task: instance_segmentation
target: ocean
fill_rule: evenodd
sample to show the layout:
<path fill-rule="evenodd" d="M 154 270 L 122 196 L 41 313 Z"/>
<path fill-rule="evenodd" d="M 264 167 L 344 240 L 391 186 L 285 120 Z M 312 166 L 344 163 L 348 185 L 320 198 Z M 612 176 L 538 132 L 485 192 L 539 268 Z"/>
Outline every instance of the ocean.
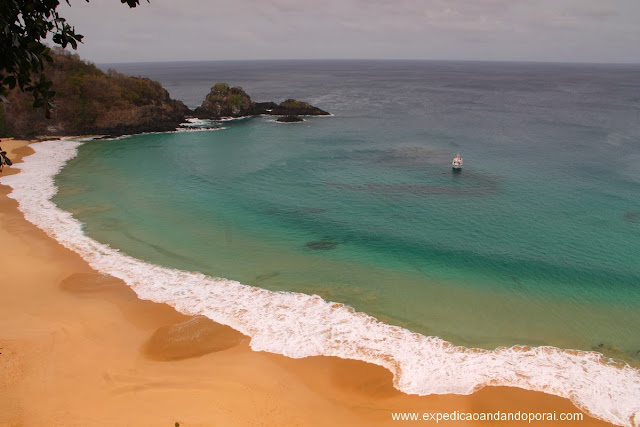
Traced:
<path fill-rule="evenodd" d="M 387 367 L 394 373 L 395 387 L 409 393 L 469 393 L 486 384 L 518 386 L 568 397 L 586 411 L 620 425 L 640 424 L 640 151 L 640 65 L 620 65 L 401 61 L 215 61 L 195 63 L 105 64 L 100 66 L 160 81 L 172 96 L 193 108 L 199 105 L 215 81 L 243 87 L 254 101 L 304 100 L 332 113 L 331 117 L 307 117 L 303 123 L 282 124 L 267 116 L 219 122 L 218 130 L 137 135 L 106 141 L 44 143 L 11 180 L 26 215 L 59 240 L 83 255 L 95 268 L 122 278 L 143 298 L 167 302 L 184 312 L 202 314 L 251 336 L 251 348 L 297 357 L 328 355 L 364 360 Z M 18 186 L 27 184 L 39 181 L 38 201 L 20 195 Z M 452 173 L 451 160 L 459 152 L 465 161 L 461 173 Z"/>

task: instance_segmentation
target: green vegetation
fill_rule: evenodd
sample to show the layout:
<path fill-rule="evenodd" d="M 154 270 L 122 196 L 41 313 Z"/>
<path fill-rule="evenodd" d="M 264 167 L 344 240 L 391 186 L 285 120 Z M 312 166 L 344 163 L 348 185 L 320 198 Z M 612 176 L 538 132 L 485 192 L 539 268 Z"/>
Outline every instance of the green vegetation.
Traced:
<path fill-rule="evenodd" d="M 54 44 L 66 48 L 69 44 L 74 50 L 84 37 L 75 33 L 75 29 L 68 24 L 58 13 L 59 0 L 1 0 L 0 5 L 0 100 L 6 103 L 9 92 L 15 89 L 32 93 L 33 99 L 33 107 L 43 107 L 45 115 L 48 119 L 54 106 L 52 100 L 56 92 L 52 88 L 53 84 L 45 74 L 45 64 L 54 60 L 51 50 L 44 42 L 49 36 Z M 121 0 L 121 3 L 126 3 L 132 8 L 138 6 L 140 0 Z M 65 1 L 70 5 L 69 0 Z"/>
<path fill-rule="evenodd" d="M 287 99 L 287 100 L 281 103 L 280 106 L 285 108 L 292 109 L 306 109 L 311 108 L 311 105 L 305 102 L 300 101 L 293 99 Z"/>
<path fill-rule="evenodd" d="M 106 74 L 93 64 L 83 61 L 76 55 L 60 49 L 53 49 L 51 53 L 54 60 L 52 64 L 48 64 L 43 68 L 52 83 L 52 87 L 56 92 L 56 109 L 52 111 L 51 120 L 46 120 L 42 111 L 32 109 L 29 95 L 16 89 L 7 93 L 10 103 L 4 105 L 4 113 L 0 118 L 0 137 L 12 134 L 23 136 L 67 134 L 117 134 L 161 130 L 171 130 L 183 121 L 188 109 L 183 103 L 171 99 L 167 91 L 158 83 L 146 78 L 127 76 L 111 70 Z"/>
<path fill-rule="evenodd" d="M 232 94 L 229 98 L 229 99 L 231 103 L 234 107 L 239 109 L 242 105 L 244 100 L 242 96 L 238 94 Z"/>
<path fill-rule="evenodd" d="M 222 82 L 218 82 L 213 86 L 211 90 L 225 95 L 229 92 L 230 88 L 228 84 Z"/>

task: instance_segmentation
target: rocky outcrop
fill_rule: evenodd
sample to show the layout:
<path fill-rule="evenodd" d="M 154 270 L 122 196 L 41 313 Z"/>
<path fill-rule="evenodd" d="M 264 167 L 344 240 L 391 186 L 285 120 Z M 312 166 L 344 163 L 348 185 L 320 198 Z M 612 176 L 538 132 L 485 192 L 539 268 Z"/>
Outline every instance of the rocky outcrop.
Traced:
<path fill-rule="evenodd" d="M 180 101 L 171 99 L 167 91 L 163 89 L 163 95 L 153 102 L 126 110 L 122 110 L 112 109 L 106 112 L 96 120 L 96 128 L 88 133 L 103 134 L 114 136 L 129 134 L 135 134 L 149 132 L 162 132 L 173 131 L 181 125 L 192 112 L 185 104 Z"/>
<path fill-rule="evenodd" d="M 329 115 L 329 113 L 308 103 L 293 99 L 289 99 L 279 104 L 272 102 L 253 102 L 251 99 L 241 87 L 230 87 L 225 83 L 216 83 L 211 89 L 201 106 L 195 109 L 194 114 L 197 118 L 204 119 L 219 119 L 228 117 L 233 118 L 260 115 L 296 116 L 307 115 Z"/>
<path fill-rule="evenodd" d="M 301 116 L 329 115 L 329 113 L 317 107 L 313 106 L 308 103 L 292 99 L 287 99 L 287 100 L 278 105 L 270 111 L 266 113 L 260 113 L 265 114 L 287 116 Z"/>
<path fill-rule="evenodd" d="M 288 123 L 303 122 L 304 120 L 298 116 L 294 115 L 290 115 L 286 116 L 283 116 L 278 118 L 276 121 L 286 123 Z"/>
<path fill-rule="evenodd" d="M 225 83 L 216 83 L 201 106 L 192 111 L 180 101 L 172 99 L 167 91 L 158 83 L 147 78 L 127 76 L 111 70 L 105 74 L 93 64 L 81 60 L 78 56 L 61 51 L 55 51 L 53 64 L 48 64 L 45 71 L 54 84 L 56 109 L 52 111 L 50 120 L 44 117 L 41 110 L 32 108 L 32 94 L 13 90 L 9 95 L 10 104 L 0 103 L 0 137 L 13 136 L 32 138 L 42 135 L 103 135 L 114 136 L 152 132 L 163 132 L 175 130 L 190 116 L 216 120 L 228 117 L 234 118 L 261 115 L 272 115 L 283 116 L 277 121 L 288 122 L 303 121 L 299 116 L 324 115 L 328 113 L 305 102 L 289 99 L 279 104 L 272 102 L 253 102 L 247 93 L 240 87 L 230 87 Z"/>
<path fill-rule="evenodd" d="M 56 107 L 51 113 L 51 118 L 45 118 L 42 110 L 33 108 L 33 95 L 15 89 L 8 94 L 10 103 L 0 103 L 0 116 L 3 120 L 0 127 L 1 136 L 18 136 L 30 138 L 40 135 L 77 135 L 104 134 L 114 136 L 147 132 L 161 132 L 175 130 L 191 112 L 181 101 L 171 99 L 170 95 L 159 83 L 146 78 L 128 76 L 112 71 L 104 73 L 93 64 L 83 61 L 76 55 L 60 50 L 53 51 L 54 62 L 45 64 L 45 73 L 51 80 L 56 94 L 54 100 Z"/>
<path fill-rule="evenodd" d="M 230 87 L 225 83 L 216 83 L 211 89 L 201 106 L 196 108 L 194 112 L 195 116 L 202 119 L 217 119 L 225 117 L 241 117 L 254 115 L 255 104 L 241 87 Z"/>

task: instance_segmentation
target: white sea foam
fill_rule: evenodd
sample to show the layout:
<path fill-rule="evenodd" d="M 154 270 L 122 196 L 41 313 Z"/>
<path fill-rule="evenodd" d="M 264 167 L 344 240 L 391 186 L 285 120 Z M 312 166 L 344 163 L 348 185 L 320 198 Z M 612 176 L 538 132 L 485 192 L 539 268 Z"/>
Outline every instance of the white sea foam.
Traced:
<path fill-rule="evenodd" d="M 253 117 L 254 116 L 242 116 L 240 117 L 223 117 L 219 119 L 215 120 L 219 122 L 236 121 L 240 121 L 249 119 Z"/>
<path fill-rule="evenodd" d="M 191 118 L 187 118 L 185 122 L 180 124 L 180 127 L 176 130 L 180 131 L 201 130 L 213 130 L 218 129 L 217 125 L 217 121 L 213 120 L 205 119 Z"/>
<path fill-rule="evenodd" d="M 228 129 L 225 127 L 196 127 L 194 126 L 192 127 L 177 128 L 175 131 L 165 133 L 173 133 L 192 132 L 201 132 L 216 131 Z"/>
<path fill-rule="evenodd" d="M 188 117 L 185 122 L 180 125 L 184 125 L 201 126 L 210 124 L 214 121 L 211 120 L 201 119 L 193 117 Z"/>
<path fill-rule="evenodd" d="M 203 125 L 186 122 L 180 125 L 184 125 L 186 127 L 179 127 L 172 131 L 156 132 L 147 132 L 136 134 L 137 135 L 169 134 L 170 133 L 197 132 L 205 132 L 223 130 L 228 129 L 222 126 L 218 127 L 207 127 Z M 129 134 L 126 134 L 118 136 L 110 137 L 104 136 L 100 137 L 99 140 L 110 141 L 121 140 L 130 138 L 135 135 Z M 76 139 L 79 141 L 85 142 L 97 139 L 94 137 L 87 137 L 89 138 Z"/>
<path fill-rule="evenodd" d="M 53 179 L 66 162 L 76 155 L 79 141 L 52 141 L 30 145 L 36 152 L 14 167 L 22 169 L 20 174 L 3 177 L 0 182 L 14 188 L 9 197 L 15 198 L 26 218 L 68 248 L 78 253 L 96 270 L 122 278 L 141 298 L 170 304 L 183 313 L 204 315 L 220 323 L 226 324 L 251 337 L 251 346 L 254 350 L 278 353 L 294 358 L 322 355 L 367 361 L 387 368 L 394 374 L 394 386 L 405 393 L 422 395 L 451 393 L 469 394 L 486 385 L 512 386 L 544 392 L 568 398 L 588 413 L 617 425 L 635 427 L 640 426 L 640 371 L 628 366 L 618 367 L 598 353 L 560 349 L 552 347 L 524 348 L 501 348 L 491 351 L 459 347 L 436 337 L 427 337 L 396 326 L 391 326 L 341 304 L 327 302 L 318 296 L 287 292 L 273 292 L 229 280 L 161 267 L 135 259 L 85 236 L 81 224 L 68 213 L 57 208 L 49 199 L 57 192 Z"/>

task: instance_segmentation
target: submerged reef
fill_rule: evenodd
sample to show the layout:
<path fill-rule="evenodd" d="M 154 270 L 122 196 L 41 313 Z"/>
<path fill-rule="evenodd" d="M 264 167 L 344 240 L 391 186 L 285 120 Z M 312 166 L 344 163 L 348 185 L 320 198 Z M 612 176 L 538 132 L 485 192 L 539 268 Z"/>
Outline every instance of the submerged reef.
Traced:
<path fill-rule="evenodd" d="M 317 241 L 312 241 L 305 244 L 309 249 L 316 250 L 331 250 L 337 247 L 338 243 L 328 237 L 326 237 Z"/>

